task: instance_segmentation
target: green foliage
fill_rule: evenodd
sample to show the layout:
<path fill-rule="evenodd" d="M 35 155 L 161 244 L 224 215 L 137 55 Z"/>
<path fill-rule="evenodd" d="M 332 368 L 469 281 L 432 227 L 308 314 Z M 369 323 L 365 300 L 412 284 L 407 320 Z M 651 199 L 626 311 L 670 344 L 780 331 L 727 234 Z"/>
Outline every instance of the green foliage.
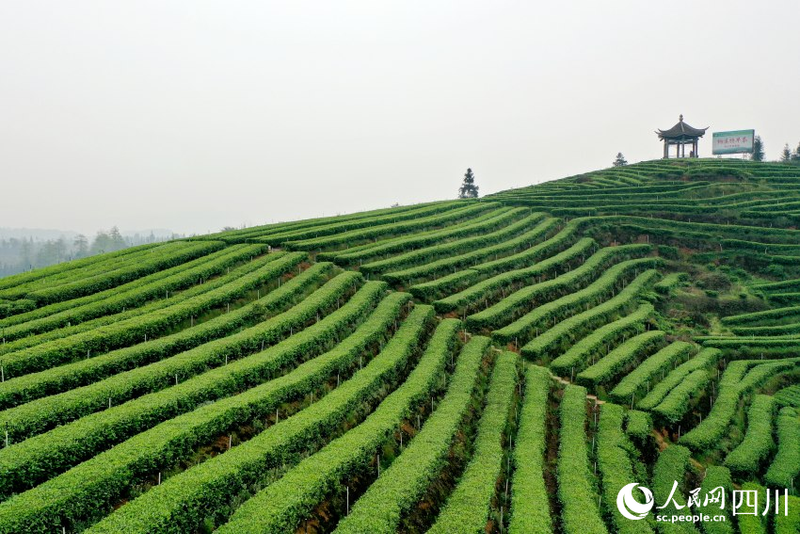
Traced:
<path fill-rule="evenodd" d="M 645 287 L 657 276 L 657 272 L 651 269 L 659 264 L 657 258 L 644 258 L 621 262 L 606 270 L 595 282 L 584 288 L 550 302 L 543 304 L 510 324 L 493 332 L 492 336 L 498 343 L 506 343 L 516 340 L 526 340 L 539 328 L 543 330 L 548 326 L 573 315 L 580 309 L 586 309 L 604 302 L 625 285 L 626 278 L 631 274 L 638 275 L 639 279 L 630 283 Z"/>
<path fill-rule="evenodd" d="M 518 285 L 528 283 L 548 273 L 566 270 L 573 264 L 593 252 L 596 246 L 593 240 L 585 239 L 579 241 L 568 249 L 527 268 L 508 271 L 479 282 L 460 292 L 436 301 L 434 305 L 440 313 L 470 309 L 474 306 L 493 300 L 511 290 Z M 481 327 L 483 314 L 477 314 L 469 319 L 471 327 Z M 492 314 L 491 308 L 484 313 Z"/>
<path fill-rule="evenodd" d="M 780 509 L 781 513 L 775 515 L 775 534 L 795 534 L 800 531 L 800 514 L 795 512 L 800 508 L 800 497 L 790 495 L 785 498 L 781 495 Z M 789 512 L 788 516 L 784 511 L 788 508 Z M 784 502 L 788 499 L 788 503 Z"/>
<path fill-rule="evenodd" d="M 671 445 L 660 453 L 653 470 L 653 492 L 656 504 L 660 506 L 667 504 L 664 508 L 658 509 L 658 514 L 670 516 L 683 514 L 690 515 L 686 508 L 686 501 L 684 496 L 688 494 L 684 481 L 686 472 L 689 467 L 691 454 L 688 448 L 677 445 Z M 667 532 L 698 532 L 690 523 L 675 523 L 667 526 Z M 673 501 L 666 503 L 676 480 L 678 484 L 678 488 L 673 497 Z M 681 510 L 674 504 L 681 506 Z"/>
<path fill-rule="evenodd" d="M 446 211 L 442 213 L 395 223 L 374 225 L 366 221 L 363 228 L 310 239 L 294 240 L 288 241 L 282 244 L 290 250 L 300 250 L 311 251 L 335 249 L 342 246 L 347 246 L 348 252 L 344 254 L 333 253 L 329 256 L 321 255 L 320 259 L 330 259 L 337 258 L 337 261 L 349 261 L 349 255 L 360 250 L 355 245 L 363 243 L 372 243 L 376 240 L 385 239 L 396 241 L 400 244 L 395 250 L 402 250 L 405 243 L 393 238 L 407 234 L 419 233 L 438 234 L 432 230 L 466 221 L 465 225 L 469 226 L 476 217 L 482 222 L 495 216 L 497 209 L 506 210 L 493 203 L 474 203 L 470 202 L 462 207 Z M 365 244 L 362 248 L 372 248 L 373 244 Z"/>
<path fill-rule="evenodd" d="M 648 521 L 633 521 L 622 516 L 616 505 L 617 495 L 622 488 L 636 479 L 631 464 L 628 452 L 632 447 L 622 430 L 624 412 L 621 407 L 607 402 L 601 406 L 597 439 L 597 459 L 600 475 L 602 479 L 602 493 L 606 508 L 610 513 L 616 532 L 624 534 L 654 533 Z"/>
<path fill-rule="evenodd" d="M 733 486 L 730 472 L 726 467 L 718 466 L 709 466 L 706 470 L 700 489 L 699 495 L 703 496 L 700 506 L 696 506 L 697 512 L 711 516 L 717 516 L 721 515 L 725 516 L 725 521 L 715 522 L 711 521 L 701 522 L 705 534 L 732 534 L 735 532 L 733 526 L 730 511 L 732 504 L 732 496 Z M 713 490 L 720 487 L 723 487 L 725 506 L 721 508 L 719 504 L 715 503 L 710 503 L 703 505 L 706 495 Z"/>
<path fill-rule="evenodd" d="M 465 346 L 459 359 L 461 367 L 450 382 L 446 394 L 436 409 L 400 456 L 391 464 L 356 502 L 351 511 L 338 525 L 337 532 L 395 532 L 402 517 L 423 495 L 445 465 L 451 445 L 470 406 L 476 386 L 475 366 L 479 364 L 488 347 L 488 338 L 479 338 Z M 453 319 L 447 320 L 459 327 L 459 323 Z"/>
<path fill-rule="evenodd" d="M 0 532 L 41 531 L 41 526 L 54 520 L 88 516 L 98 509 L 106 506 L 106 500 L 120 494 L 138 472 L 155 467 L 165 460 L 179 458 L 187 453 L 187 445 L 198 445 L 209 438 L 256 417 L 266 417 L 279 405 L 294 395 L 307 392 L 300 380 L 300 392 L 275 387 L 280 384 L 268 383 L 244 393 L 242 397 L 235 397 L 206 406 L 200 411 L 170 420 L 153 432 L 140 434 L 118 447 L 99 455 L 62 475 L 0 505 Z M 393 352 L 401 351 L 400 362 L 394 361 L 390 367 L 399 373 L 433 318 L 431 308 L 417 307 L 395 336 L 399 340 L 392 348 Z M 67 502 L 40 498 L 49 492 L 58 493 Z M 264 392 L 277 390 L 278 398 L 265 397 Z"/>
<path fill-rule="evenodd" d="M 592 485 L 588 462 L 588 449 L 584 427 L 586 423 L 586 390 L 581 386 L 568 385 L 564 391 L 560 408 L 560 421 L 561 425 L 557 471 L 558 485 L 558 498 L 562 505 L 561 520 L 565 534 L 604 534 L 608 532 L 601 518 L 595 491 Z"/>
<path fill-rule="evenodd" d="M 688 274 L 684 273 L 671 273 L 655 284 L 654 289 L 658 292 L 664 294 L 668 294 L 682 283 L 688 280 Z"/>
<path fill-rule="evenodd" d="M 9 320 L 0 322 L 6 341 L 89 320 L 94 318 L 117 313 L 128 307 L 138 306 L 155 297 L 161 297 L 167 293 L 181 289 L 219 274 L 237 263 L 261 254 L 267 248 L 262 245 L 243 245 L 225 249 L 150 275 L 118 287 L 84 297 L 43 307 L 31 312 L 16 316 Z M 280 255 L 275 254 L 268 258 L 273 260 Z"/>
<path fill-rule="evenodd" d="M 656 376 L 671 367 L 675 367 L 677 362 L 690 355 L 694 347 L 691 343 L 676 341 L 667 346 L 648 358 L 626 375 L 622 379 L 610 393 L 610 397 L 621 403 L 625 403 L 643 389 Z"/>
<path fill-rule="evenodd" d="M 103 379 L 115 373 L 122 372 L 166 358 L 176 353 L 188 350 L 231 333 L 253 321 L 264 318 L 267 312 L 272 313 L 285 309 L 304 297 L 306 292 L 319 286 L 334 271 L 331 263 L 317 263 L 277 289 L 251 304 L 174 334 L 69 364 L 56 367 L 3 382 L 0 386 L 0 407 L 7 408 L 50 394 L 58 393 Z"/>
<path fill-rule="evenodd" d="M 332 491 L 341 491 L 340 481 L 345 479 L 359 467 L 367 465 L 374 457 L 379 447 L 411 413 L 418 403 L 427 401 L 434 384 L 440 381 L 451 346 L 449 342 L 438 342 L 429 346 L 419 363 L 403 384 L 383 401 L 380 405 L 364 422 L 333 441 L 320 451 L 304 460 L 280 479 L 257 494 L 236 511 L 230 521 L 217 530 L 221 534 L 252 532 L 284 532 L 295 529 L 303 518 Z M 473 374 L 477 371 L 478 364 L 458 362 L 458 367 L 468 367 Z"/>
<path fill-rule="evenodd" d="M 522 233 L 530 230 L 533 225 L 541 222 L 545 215 L 541 213 L 531 213 L 527 208 L 518 208 L 506 211 L 503 217 L 507 224 L 492 232 L 481 235 L 431 245 L 421 249 L 404 252 L 382 259 L 363 264 L 359 268 L 360 272 L 374 274 L 405 269 L 415 270 L 426 267 L 437 260 L 446 261 L 452 260 L 453 257 L 467 253 L 483 252 L 492 245 L 504 240 L 516 238 Z"/>
<path fill-rule="evenodd" d="M 370 283 L 343 307 L 307 329 L 288 338 L 285 343 L 257 354 L 261 340 L 277 341 L 285 336 L 293 324 L 312 317 L 325 301 L 331 300 L 335 303 L 341 287 L 352 284 L 350 277 L 341 275 L 299 306 L 260 325 L 153 365 L 136 369 L 132 374 L 142 380 L 158 380 L 164 389 L 98 412 L 107 405 L 110 395 L 127 400 L 136 390 L 137 382 L 119 374 L 108 381 L 111 388 L 103 390 L 106 385 L 102 382 L 89 386 L 84 403 L 72 393 L 60 408 L 65 414 L 54 414 L 48 398 L 42 399 L 43 406 L 38 411 L 28 410 L 29 418 L 18 417 L 12 421 L 16 427 L 33 432 L 61 417 L 94 412 L 73 422 L 0 450 L 0 467 L 6 475 L 0 481 L 0 494 L 6 495 L 10 492 L 35 483 L 42 477 L 48 478 L 109 446 L 165 420 L 264 381 L 275 376 L 281 371 L 335 343 L 338 337 L 349 330 L 351 321 L 357 321 L 371 311 L 384 293 L 383 283 Z M 192 369 L 205 372 L 174 386 L 176 372 L 190 374 Z M 252 355 L 224 365 L 227 356 Z"/>
<path fill-rule="evenodd" d="M 765 156 L 764 147 L 763 143 L 760 136 L 756 135 L 754 139 L 753 148 L 750 158 L 753 161 L 760 162 L 764 161 Z"/>
<path fill-rule="evenodd" d="M 164 250 L 154 249 L 147 249 L 135 257 L 129 257 L 128 261 L 116 268 L 88 277 L 83 277 L 57 285 L 52 283 L 40 289 L 31 288 L 27 291 L 22 286 L 6 291 L 0 291 L 0 298 L 9 295 L 18 295 L 22 291 L 26 298 L 36 301 L 38 305 L 45 305 L 70 299 L 105 290 L 146 275 L 184 263 L 222 248 L 222 242 L 201 242 L 195 243 L 175 241 L 164 244 Z"/>
<path fill-rule="evenodd" d="M 761 515 L 737 514 L 739 530 L 741 534 L 767 534 L 766 516 Z M 744 491 L 757 491 L 757 503 L 766 503 L 766 489 L 755 482 L 744 482 L 740 488 Z"/>
<path fill-rule="evenodd" d="M 789 407 L 800 408 L 800 384 L 787 387 L 780 390 L 774 395 L 776 401 L 779 405 Z"/>
<path fill-rule="evenodd" d="M 465 198 L 478 198 L 479 187 L 475 183 L 475 178 L 472 169 L 468 168 L 464 176 L 463 182 L 459 189 L 458 198 L 464 199 Z"/>
<path fill-rule="evenodd" d="M 744 360 L 731 362 L 723 375 L 719 388 L 719 393 L 710 413 L 701 423 L 686 434 L 682 436 L 680 442 L 696 450 L 706 450 L 714 448 L 726 433 L 727 428 L 736 412 L 740 398 L 776 375 L 795 369 L 799 359 L 795 358 L 766 363 L 759 360 L 753 361 Z"/>
<path fill-rule="evenodd" d="M 771 486 L 791 488 L 794 480 L 800 473 L 800 433 L 800 422 L 797 411 L 791 408 L 782 408 L 777 418 L 778 451 L 764 477 L 765 482 Z"/>
<path fill-rule="evenodd" d="M 653 425 L 650 415 L 645 412 L 637 410 L 628 410 L 626 414 L 627 425 L 626 428 L 626 434 L 631 438 L 641 443 L 645 441 L 650 434 Z"/>
<path fill-rule="evenodd" d="M 429 247 L 418 252 L 420 265 L 386 272 L 382 278 L 394 284 L 407 284 L 467 268 L 489 259 L 512 254 L 536 244 L 557 224 L 557 220 L 548 217 L 533 228 L 520 233 L 517 227 L 526 228 L 533 222 L 541 220 L 541 214 L 533 214 L 521 221 L 496 232 L 443 245 Z M 451 255 L 432 262 L 431 258 L 441 254 L 441 248 L 451 249 Z M 385 266 L 388 271 L 396 266 Z M 364 271 L 369 265 L 365 265 L 360 269 Z"/>
<path fill-rule="evenodd" d="M 643 333 L 633 337 L 611 351 L 597 362 L 578 374 L 577 381 L 581 385 L 595 387 L 610 382 L 625 369 L 630 367 L 655 348 L 663 344 L 667 335 L 661 331 L 655 330 Z"/>
<path fill-rule="evenodd" d="M 501 474 L 503 466 L 504 431 L 507 425 L 516 385 L 518 355 L 505 351 L 497 357 L 483 413 L 479 422 L 472 458 L 429 532 L 433 534 L 448 534 L 456 531 L 477 534 L 485 532 L 497 481 Z"/>
<path fill-rule="evenodd" d="M 186 531 L 195 530 L 206 514 L 222 518 L 227 517 L 227 503 L 230 495 L 240 492 L 263 479 L 266 472 L 284 462 L 297 462 L 295 455 L 313 444 L 324 442 L 356 411 L 401 374 L 422 334 L 421 328 L 429 322 L 429 309 L 421 309 L 408 318 L 401 328 L 369 363 L 334 390 L 302 411 L 271 426 L 250 440 L 189 470 L 172 477 L 97 524 L 91 531 L 113 533 L 122 531 L 130 533 L 172 529 Z M 380 304 L 373 315 L 352 335 L 328 353 L 306 363 L 279 381 L 303 381 L 316 375 L 324 377 L 353 363 L 358 354 L 374 341 L 383 337 L 406 299 L 391 295 Z M 438 327 L 429 344 L 446 353 L 452 353 L 459 321 L 445 320 Z M 479 366 L 481 350 L 474 365 Z M 305 391 L 314 391 L 312 385 Z M 262 389 L 271 387 L 268 382 Z"/>
<path fill-rule="evenodd" d="M 381 225 L 389 225 L 444 213 L 464 206 L 464 202 L 450 201 L 448 202 L 438 202 L 357 213 L 348 215 L 314 219 L 249 228 L 241 231 L 216 234 L 210 236 L 230 243 L 243 242 L 251 240 L 259 242 L 267 243 L 273 246 L 281 246 L 285 241 L 312 239 L 344 232 L 363 229 Z"/>
<path fill-rule="evenodd" d="M 680 383 L 670 390 L 659 404 L 653 408 L 653 412 L 670 423 L 677 423 L 683 418 L 690 408 L 690 399 L 702 391 L 711 378 L 708 371 L 702 369 L 698 369 L 685 376 Z"/>
<path fill-rule="evenodd" d="M 549 508 L 549 496 L 544 480 L 546 440 L 546 425 L 548 396 L 552 379 L 546 368 L 527 364 L 525 374 L 525 395 L 513 455 L 515 469 L 512 482 L 512 500 L 508 531 L 512 534 L 549 534 L 552 530 L 552 519 Z"/>
<path fill-rule="evenodd" d="M 607 268 L 617 262 L 641 256 L 650 251 L 650 247 L 646 245 L 628 245 L 624 246 L 604 248 L 592 255 L 577 267 L 551 280 L 543 281 L 516 291 L 493 306 L 469 317 L 467 321 L 468 327 L 475 328 L 495 327 L 512 321 L 523 315 L 538 303 L 564 296 L 579 289 L 589 283 L 597 279 Z"/>
<path fill-rule="evenodd" d="M 772 423 L 775 403 L 773 397 L 765 395 L 756 395 L 749 409 L 747 430 L 744 439 L 725 459 L 725 465 L 734 472 L 750 479 L 758 474 L 760 465 L 770 454 L 774 447 L 772 435 L 773 431 Z"/>
<path fill-rule="evenodd" d="M 697 371 L 707 369 L 716 363 L 723 353 L 720 350 L 707 348 L 700 351 L 697 355 L 668 373 L 666 377 L 663 379 L 637 404 L 638 408 L 645 410 L 651 410 L 661 403 L 664 398 L 677 386 L 681 384 L 689 375 Z"/>
<path fill-rule="evenodd" d="M 233 290 L 223 287 L 207 294 L 197 300 L 188 300 L 180 303 L 176 306 L 114 324 L 101 329 L 87 331 L 67 338 L 58 339 L 9 354 L 0 357 L 0 363 L 4 368 L 7 376 L 16 376 L 49 368 L 85 357 L 88 351 L 104 351 L 132 344 L 143 339 L 146 334 L 154 335 L 176 326 L 181 322 L 210 307 L 225 302 L 247 290 L 257 287 L 266 281 L 278 277 L 305 259 L 305 254 L 297 253 L 286 255 L 275 261 L 266 263 L 263 268 L 241 278 Z"/>
<path fill-rule="evenodd" d="M 597 329 L 574 344 L 563 354 L 551 362 L 550 367 L 554 373 L 564 376 L 571 375 L 575 367 L 582 369 L 587 363 L 590 355 L 599 353 L 603 347 L 617 342 L 628 335 L 641 333 L 644 329 L 644 322 L 655 312 L 652 304 L 641 304 L 634 312 Z M 634 281 L 616 297 L 612 298 L 608 302 L 612 301 L 627 291 L 636 292 L 637 285 Z M 536 338 L 525 347 L 530 346 L 528 354 L 536 354 L 533 350 L 537 347 L 538 343 Z M 607 306 L 607 303 L 599 306 Z M 544 336 L 548 335 L 546 331 Z"/>

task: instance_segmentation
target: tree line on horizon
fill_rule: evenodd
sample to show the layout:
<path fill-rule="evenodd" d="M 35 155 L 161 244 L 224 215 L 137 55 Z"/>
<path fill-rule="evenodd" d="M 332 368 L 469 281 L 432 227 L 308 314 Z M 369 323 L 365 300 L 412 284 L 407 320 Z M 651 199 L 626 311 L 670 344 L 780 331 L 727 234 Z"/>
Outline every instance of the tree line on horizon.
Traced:
<path fill-rule="evenodd" d="M 31 237 L 0 239 L 0 277 L 7 276 L 63 262 L 82 258 L 106 252 L 111 252 L 135 246 L 157 242 L 165 241 L 178 236 L 165 237 L 155 236 L 152 232 L 148 235 L 123 236 L 115 225 L 108 231 L 100 230 L 92 240 L 83 234 L 79 234 L 70 240 L 64 237 L 44 240 Z"/>

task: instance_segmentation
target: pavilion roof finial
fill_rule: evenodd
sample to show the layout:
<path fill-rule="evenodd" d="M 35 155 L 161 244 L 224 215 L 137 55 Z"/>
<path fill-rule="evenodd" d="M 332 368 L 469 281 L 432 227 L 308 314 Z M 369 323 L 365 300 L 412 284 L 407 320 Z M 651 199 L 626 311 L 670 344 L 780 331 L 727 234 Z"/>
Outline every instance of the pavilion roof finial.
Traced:
<path fill-rule="evenodd" d="M 679 117 L 679 122 L 683 122 L 683 116 L 681 113 Z"/>

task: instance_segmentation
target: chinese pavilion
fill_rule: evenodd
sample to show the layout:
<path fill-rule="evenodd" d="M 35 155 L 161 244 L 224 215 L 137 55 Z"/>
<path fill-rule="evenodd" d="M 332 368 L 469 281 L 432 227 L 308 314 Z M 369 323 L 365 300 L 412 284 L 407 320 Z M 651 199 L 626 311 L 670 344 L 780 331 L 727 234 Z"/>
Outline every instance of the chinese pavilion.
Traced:
<path fill-rule="evenodd" d="M 670 145 L 676 145 L 676 153 L 675 157 L 686 157 L 685 148 L 687 144 L 691 145 L 690 157 L 698 157 L 698 140 L 705 134 L 708 127 L 700 129 L 691 126 L 685 123 L 681 113 L 678 123 L 668 130 L 659 130 L 656 132 L 660 140 L 664 141 L 664 159 L 669 158 L 669 149 Z"/>

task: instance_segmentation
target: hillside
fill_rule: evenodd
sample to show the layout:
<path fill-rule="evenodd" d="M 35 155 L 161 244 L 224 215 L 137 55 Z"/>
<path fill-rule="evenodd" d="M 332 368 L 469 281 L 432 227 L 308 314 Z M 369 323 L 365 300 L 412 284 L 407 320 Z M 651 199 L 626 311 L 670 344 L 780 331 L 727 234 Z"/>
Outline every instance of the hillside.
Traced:
<path fill-rule="evenodd" d="M 725 159 L 652 161 L 593 172 L 471 200 L 445 201 L 258 227 L 131 248 L 0 279 L 0 423 L 6 444 L 0 451 L 0 533 L 37 532 L 497 532 L 542 533 L 800 532 L 800 416 L 800 166 Z M 676 481 L 675 502 L 658 514 L 723 514 L 725 522 L 661 523 L 652 509 L 644 520 L 625 519 L 616 506 L 619 490 L 634 481 L 652 490 L 658 507 L 669 498 Z M 760 491 L 759 516 L 733 515 L 734 490 Z M 701 488 L 701 496 L 721 485 L 726 508 L 701 502 L 682 510 L 692 489 Z M 788 513 L 761 515 L 768 491 L 788 492 Z"/>

